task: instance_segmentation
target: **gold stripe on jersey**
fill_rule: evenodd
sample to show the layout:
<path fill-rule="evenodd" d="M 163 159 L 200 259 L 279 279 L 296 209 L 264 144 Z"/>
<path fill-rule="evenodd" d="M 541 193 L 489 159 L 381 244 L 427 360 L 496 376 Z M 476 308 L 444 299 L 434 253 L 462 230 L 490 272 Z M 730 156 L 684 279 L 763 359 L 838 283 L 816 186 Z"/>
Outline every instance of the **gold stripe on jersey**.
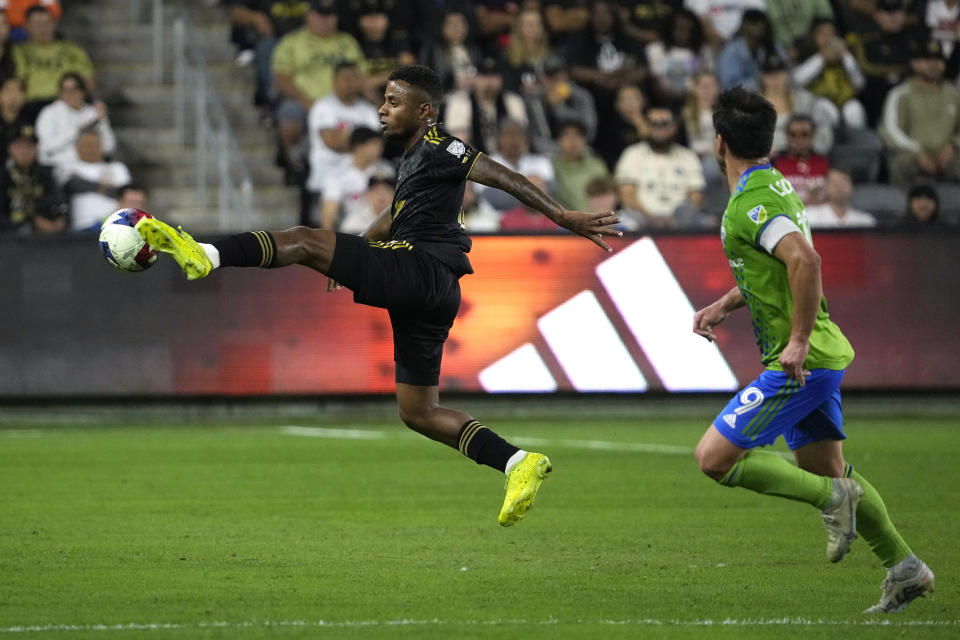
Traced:
<path fill-rule="evenodd" d="M 395 219 L 399 214 L 406 202 L 406 199 L 398 201 L 394 206 L 394 209 L 392 219 Z"/>
<path fill-rule="evenodd" d="M 273 244 L 266 231 L 256 231 L 253 234 L 258 241 L 261 247 L 262 259 L 259 266 L 262 268 L 266 268 L 273 262 L 274 256 L 274 249 Z"/>
<path fill-rule="evenodd" d="M 434 125 L 425 133 L 424 138 L 428 142 L 437 145 L 446 138 L 446 136 L 442 136 Z"/>
<path fill-rule="evenodd" d="M 480 429 L 484 428 L 484 425 L 474 420 L 467 424 L 460 433 L 458 448 L 461 453 L 466 456 L 469 445 L 473 438 Z"/>
<path fill-rule="evenodd" d="M 368 240 L 368 244 L 373 248 L 394 250 L 401 249 L 412 250 L 413 246 L 408 241 L 402 240 L 393 240 L 386 242 L 380 241 Z"/>
<path fill-rule="evenodd" d="M 473 161 L 468 169 L 464 180 L 469 179 L 470 174 L 480 156 L 483 155 L 483 152 L 477 151 L 474 156 Z M 467 159 L 465 155 L 464 163 Z"/>

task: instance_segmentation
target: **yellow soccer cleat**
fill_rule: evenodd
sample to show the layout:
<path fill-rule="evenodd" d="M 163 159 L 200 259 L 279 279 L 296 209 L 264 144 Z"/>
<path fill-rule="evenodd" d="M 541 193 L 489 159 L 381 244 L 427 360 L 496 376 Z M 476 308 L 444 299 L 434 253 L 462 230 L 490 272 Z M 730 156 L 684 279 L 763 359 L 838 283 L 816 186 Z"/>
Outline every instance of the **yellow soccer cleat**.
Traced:
<path fill-rule="evenodd" d="M 537 453 L 527 453 L 521 461 L 514 466 L 507 476 L 506 487 L 506 496 L 498 518 L 501 526 L 511 526 L 523 517 L 532 506 L 535 497 L 542 482 L 552 469 L 551 463 L 545 455 Z"/>
<path fill-rule="evenodd" d="M 144 239 L 153 249 L 168 254 L 175 259 L 187 276 L 187 280 L 195 280 L 207 276 L 214 267 L 203 248 L 187 233 L 180 227 L 175 230 L 169 225 L 154 218 L 143 218 L 136 224 L 136 229 Z"/>

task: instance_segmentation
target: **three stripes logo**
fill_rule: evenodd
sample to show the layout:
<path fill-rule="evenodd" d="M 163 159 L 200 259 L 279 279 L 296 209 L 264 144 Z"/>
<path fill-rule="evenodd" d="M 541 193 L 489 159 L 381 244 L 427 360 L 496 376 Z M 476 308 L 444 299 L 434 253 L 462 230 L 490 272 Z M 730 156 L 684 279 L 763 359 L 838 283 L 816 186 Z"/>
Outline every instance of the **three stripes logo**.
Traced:
<path fill-rule="evenodd" d="M 694 334 L 691 329 L 694 308 L 650 237 L 638 241 L 598 265 L 595 271 L 605 291 L 665 389 L 669 391 L 735 390 L 739 383 L 716 345 Z M 539 318 L 537 327 L 551 353 L 574 389 L 587 392 L 645 392 L 649 383 L 593 291 L 587 288 Z M 552 392 L 558 390 L 558 382 L 534 343 L 526 343 L 484 369 L 479 376 L 480 385 L 488 392 Z"/>

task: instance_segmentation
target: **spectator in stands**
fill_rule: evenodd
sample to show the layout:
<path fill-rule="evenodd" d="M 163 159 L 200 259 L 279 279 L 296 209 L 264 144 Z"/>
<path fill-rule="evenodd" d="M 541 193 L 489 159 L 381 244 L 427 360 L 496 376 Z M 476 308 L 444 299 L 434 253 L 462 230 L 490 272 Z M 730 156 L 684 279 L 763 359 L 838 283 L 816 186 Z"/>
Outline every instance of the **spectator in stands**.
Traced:
<path fill-rule="evenodd" d="M 116 148 L 116 140 L 107 115 L 106 105 L 100 100 L 92 101 L 85 85 L 83 77 L 73 72 L 67 72 L 60 80 L 58 99 L 41 110 L 36 123 L 36 132 L 39 142 L 40 163 L 56 168 L 70 162 L 75 156 L 75 146 L 80 130 L 95 127 L 99 135 L 101 147 L 104 154 L 112 154 Z"/>
<path fill-rule="evenodd" d="M 310 109 L 308 130 L 310 143 L 309 163 L 310 171 L 306 184 L 307 190 L 324 198 L 323 189 L 328 177 L 334 173 L 337 167 L 348 159 L 351 148 L 350 138 L 353 131 L 361 126 L 375 131 L 380 129 L 380 121 L 376 108 L 362 97 L 363 85 L 357 65 L 352 62 L 340 62 L 334 72 L 333 91 L 316 102 Z M 309 224 L 310 220 L 302 220 L 302 224 Z"/>
<path fill-rule="evenodd" d="M 0 171 L 0 230 L 5 231 L 15 230 L 21 232 L 53 233 L 65 230 L 67 208 L 50 168 L 37 163 L 37 142 L 30 126 L 8 132 L 7 159 Z"/>
<path fill-rule="evenodd" d="M 146 188 L 142 185 L 134 183 L 129 183 L 120 187 L 117 201 L 117 209 L 132 208 L 144 211 L 148 211 L 148 193 Z"/>
<path fill-rule="evenodd" d="M 551 52 L 548 37 L 540 10 L 529 8 L 520 11 L 515 18 L 506 48 L 506 58 L 509 66 L 505 83 L 505 87 L 522 95 L 537 91 L 538 78 L 543 72 L 543 66 Z"/>
<path fill-rule="evenodd" d="M 829 0 L 766 0 L 766 11 L 772 27 L 775 40 L 783 49 L 791 61 L 796 62 L 800 59 L 800 52 L 809 47 L 810 33 L 816 18 L 833 20 L 834 14 Z"/>
<path fill-rule="evenodd" d="M 683 0 L 622 0 L 619 4 L 618 18 L 623 23 L 625 31 L 633 37 L 647 45 L 665 38 L 672 31 L 668 25 L 672 16 L 681 11 L 685 11 L 683 7 Z M 694 14 L 694 18 L 699 25 L 699 19 Z"/>
<path fill-rule="evenodd" d="M 0 82 L 0 141 L 4 141 L 0 146 L 0 166 L 4 165 L 6 158 L 6 141 L 13 132 L 19 130 L 26 125 L 30 124 L 23 115 L 24 94 L 23 80 L 15 76 L 10 76 Z"/>
<path fill-rule="evenodd" d="M 827 174 L 824 192 L 824 200 L 823 204 L 806 207 L 806 215 L 810 228 L 838 228 L 871 227 L 876 226 L 876 219 L 869 213 L 851 208 L 851 199 L 853 192 L 853 184 L 850 173 L 845 169 L 838 167 L 832 167 Z"/>
<path fill-rule="evenodd" d="M 933 186 L 924 181 L 913 186 L 910 190 L 907 197 L 907 209 L 902 223 L 909 225 L 934 225 L 940 223 L 940 203 L 938 194 Z"/>
<path fill-rule="evenodd" d="M 650 128 L 648 140 L 632 145 L 625 150 L 617 163 L 614 175 L 618 185 L 619 200 L 625 208 L 637 212 L 646 225 L 659 229 L 689 226 L 698 224 L 705 182 L 699 159 L 693 151 L 676 143 L 677 126 L 673 112 L 667 108 L 651 105 L 645 108 L 646 120 Z"/>
<path fill-rule="evenodd" d="M 614 112 L 606 128 L 606 134 L 597 136 L 594 147 L 610 168 L 614 166 L 625 148 L 646 138 L 649 130 L 644 113 L 646 98 L 638 86 L 634 85 L 624 85 L 618 89 L 614 105 Z"/>
<path fill-rule="evenodd" d="M 557 55 L 551 55 L 543 62 L 541 78 L 534 89 L 527 92 L 524 97 L 531 128 L 532 147 L 539 153 L 551 153 L 556 149 L 554 141 L 559 131 L 558 126 L 565 121 L 578 120 L 584 127 L 589 142 L 596 137 L 597 127 L 597 116 L 596 109 L 591 93 L 570 80 L 565 60 Z"/>
<path fill-rule="evenodd" d="M 606 135 L 605 125 L 613 113 L 616 94 L 620 87 L 630 84 L 640 86 L 647 81 L 647 65 L 642 42 L 626 34 L 617 18 L 614 4 L 608 0 L 601 0 L 591 4 L 591 18 L 588 28 L 570 43 L 569 51 L 570 73 L 572 79 L 592 93 L 597 107 L 601 125 L 599 134 Z"/>
<path fill-rule="evenodd" d="M 440 76 L 446 93 L 456 90 L 469 90 L 482 58 L 480 50 L 471 38 L 469 21 L 461 8 L 450 8 L 445 11 L 439 20 L 439 38 L 429 42 L 421 49 L 420 56 L 422 63 L 434 69 Z"/>
<path fill-rule="evenodd" d="M 304 27 L 289 33 L 279 41 L 274 52 L 272 66 L 275 84 L 281 100 L 276 111 L 282 158 L 289 174 L 299 174 L 303 169 L 300 143 L 303 137 L 308 113 L 315 102 L 330 93 L 333 88 L 334 68 L 341 62 L 354 62 L 362 68 L 365 62 L 360 46 L 350 34 L 337 31 L 337 8 L 335 0 L 311 0 Z"/>
<path fill-rule="evenodd" d="M 119 161 L 108 162 L 104 158 L 99 135 L 95 128 L 89 128 L 80 132 L 76 145 L 76 159 L 58 170 L 64 192 L 69 199 L 70 217 L 70 228 L 75 231 L 98 231 L 101 223 L 108 215 L 118 209 L 119 188 L 131 182 L 131 176 L 127 167 Z"/>
<path fill-rule="evenodd" d="M 611 176 L 595 176 L 585 186 L 588 204 L 585 211 L 596 213 L 611 211 L 615 212 L 622 219 L 619 228 L 625 230 L 636 230 L 637 225 L 632 216 L 632 212 L 622 210 L 617 197 L 617 184 Z"/>
<path fill-rule="evenodd" d="M 668 14 L 665 20 L 663 39 L 653 41 L 646 45 L 645 51 L 650 73 L 656 78 L 660 101 L 667 101 L 673 104 L 682 104 L 686 95 L 692 78 L 698 71 L 713 68 L 712 52 L 704 46 L 704 38 L 701 24 L 697 16 L 687 9 L 680 9 Z"/>
<path fill-rule="evenodd" d="M 231 24 L 235 27 L 250 33 L 256 65 L 256 90 L 254 98 L 255 104 L 265 109 L 272 102 L 273 90 L 273 75 L 271 69 L 271 61 L 278 39 L 295 30 L 303 27 L 309 5 L 302 0 L 240 0 L 232 5 L 230 16 Z"/>
<path fill-rule="evenodd" d="M 743 12 L 742 22 L 737 36 L 726 43 L 719 52 L 716 62 L 716 73 L 723 90 L 739 85 L 755 91 L 758 87 L 759 74 L 767 59 L 774 56 L 786 59 L 786 54 L 774 40 L 771 26 L 764 12 L 757 9 L 748 9 Z"/>
<path fill-rule="evenodd" d="M 714 49 L 718 49 L 726 42 L 731 39 L 741 26 L 742 18 L 745 11 L 751 9 L 763 11 L 765 7 L 765 0 L 686 0 L 684 4 L 700 18 L 707 41 Z"/>
<path fill-rule="evenodd" d="M 825 155 L 830 152 L 834 142 L 834 130 L 840 121 L 840 110 L 827 100 L 816 96 L 803 88 L 794 88 L 791 83 L 785 60 L 778 56 L 771 56 L 764 64 L 760 77 L 760 93 L 772 103 L 777 113 L 777 120 L 772 148 L 775 153 L 786 148 L 788 142 L 786 132 L 788 122 L 793 115 L 807 115 L 815 122 L 815 137 L 813 141 L 813 150 L 817 153 Z"/>
<path fill-rule="evenodd" d="M 586 0 L 545 0 L 541 4 L 546 25 L 552 41 L 556 49 L 563 50 L 571 39 L 585 29 L 590 19 L 589 4 Z"/>
<path fill-rule="evenodd" d="M 719 84 L 712 72 L 702 69 L 691 78 L 691 89 L 688 93 L 682 111 L 683 130 L 686 136 L 686 144 L 700 159 L 706 180 L 710 180 L 710 176 L 717 178 L 721 176 L 713 145 L 716 135 L 713 123 L 713 106 L 719 94 Z"/>
<path fill-rule="evenodd" d="M 814 22 L 812 38 L 816 51 L 793 70 L 793 78 L 796 84 L 805 88 L 815 95 L 828 99 L 839 109 L 842 121 L 847 127 L 862 128 L 868 123 L 863 104 L 855 96 L 865 85 L 865 79 L 855 57 L 848 51 L 845 43 L 837 34 L 835 26 L 830 18 L 817 18 Z"/>
<path fill-rule="evenodd" d="M 493 233 L 500 230 L 500 213 L 484 200 L 476 197 L 477 185 L 471 181 L 466 181 L 462 208 L 464 213 L 464 228 L 471 233 Z"/>
<path fill-rule="evenodd" d="M 370 177 L 365 190 L 359 199 L 346 209 L 339 229 L 342 233 L 361 234 L 366 231 L 383 211 L 391 206 L 395 191 L 395 179 L 389 175 L 375 173 Z"/>
<path fill-rule="evenodd" d="M 364 93 L 367 100 L 374 104 L 382 104 L 384 91 L 388 76 L 398 66 L 416 62 L 411 43 L 405 32 L 393 28 L 387 6 L 389 0 L 362 0 L 357 21 L 357 38 L 367 63 L 367 73 Z"/>
<path fill-rule="evenodd" d="M 885 98 L 890 89 L 904 80 L 909 71 L 910 43 L 920 37 L 916 30 L 907 26 L 906 0 L 876 0 L 872 15 L 875 26 L 862 33 L 853 32 L 847 35 L 847 42 L 865 76 L 865 85 L 858 97 L 866 111 L 868 125 L 873 128 L 877 127 Z"/>
<path fill-rule="evenodd" d="M 821 204 L 824 200 L 824 193 L 826 177 L 830 167 L 830 161 L 826 156 L 815 153 L 812 147 L 817 124 L 807 115 L 792 115 L 789 120 L 786 129 L 788 143 L 786 149 L 773 157 L 772 163 L 776 169 L 788 179 L 805 205 Z"/>
<path fill-rule="evenodd" d="M 497 142 L 498 153 L 491 154 L 491 158 L 507 167 L 524 175 L 544 191 L 548 193 L 552 192 L 555 176 L 553 166 L 547 157 L 539 154 L 530 153 L 526 127 L 520 122 L 507 118 L 502 121 Z M 478 185 L 477 196 L 483 199 L 501 213 L 516 208 L 519 203 L 510 195 L 498 189 Z"/>
<path fill-rule="evenodd" d="M 92 93 L 95 89 L 93 64 L 84 50 L 71 42 L 54 39 L 56 23 L 52 13 L 45 6 L 37 5 L 27 10 L 26 25 L 28 41 L 16 45 L 13 50 L 17 74 L 25 81 L 27 103 L 24 107 L 25 115 L 33 122 L 41 108 L 57 98 L 60 80 L 66 72 L 75 72 L 83 78 L 87 89 Z"/>
<path fill-rule="evenodd" d="M 555 179 L 554 194 L 557 200 L 569 210 L 586 211 L 589 203 L 585 189 L 587 183 L 596 177 L 609 177 L 607 165 L 588 148 L 585 126 L 577 120 L 567 120 L 558 126 L 557 145 L 558 151 L 552 159 Z"/>
<path fill-rule="evenodd" d="M 35 6 L 41 6 L 49 11 L 54 20 L 59 20 L 62 15 L 61 3 L 57 0 L 4 0 L 3 5 L 5 9 L 4 16 L 11 29 L 11 41 L 16 42 L 23 42 L 28 36 L 25 27 L 27 21 L 29 9 Z"/>
<path fill-rule="evenodd" d="M 519 123 L 525 130 L 528 123 L 528 117 L 523 99 L 515 93 L 503 89 L 504 64 L 499 58 L 485 57 L 481 62 L 473 82 L 471 89 L 455 91 L 447 97 L 443 120 L 449 132 L 480 150 L 489 154 L 496 152 L 499 132 L 502 121 L 507 118 Z"/>
<path fill-rule="evenodd" d="M 384 144 L 379 131 L 364 127 L 357 127 L 351 132 L 349 140 L 351 152 L 347 161 L 337 166 L 336 170 L 328 173 L 323 188 L 323 199 L 320 218 L 320 228 L 343 231 L 341 223 L 360 207 L 371 178 L 376 175 L 392 180 L 395 176 L 395 171 L 390 163 L 382 159 Z"/>
<path fill-rule="evenodd" d="M 0 12 L 0 79 L 12 77 L 16 74 L 16 69 L 13 51 L 13 41 L 7 19 L 6 14 Z"/>
<path fill-rule="evenodd" d="M 474 20 L 477 27 L 476 33 L 477 41 L 482 49 L 489 52 L 502 48 L 507 42 L 510 30 L 515 18 L 521 8 L 519 3 L 506 0 L 474 0 Z"/>
<path fill-rule="evenodd" d="M 884 105 L 881 131 L 888 148 L 888 169 L 890 182 L 905 190 L 921 175 L 944 181 L 960 181 L 960 160 L 957 153 L 960 136 L 960 93 L 952 86 L 943 81 L 945 65 L 939 41 L 931 39 L 924 46 L 920 43 L 910 57 L 913 76 L 890 92 Z"/>
<path fill-rule="evenodd" d="M 924 25 L 928 30 L 931 37 L 939 41 L 947 59 L 945 77 L 954 81 L 960 71 L 960 47 L 957 47 L 957 43 L 960 38 L 960 0 L 928 0 L 925 10 Z"/>

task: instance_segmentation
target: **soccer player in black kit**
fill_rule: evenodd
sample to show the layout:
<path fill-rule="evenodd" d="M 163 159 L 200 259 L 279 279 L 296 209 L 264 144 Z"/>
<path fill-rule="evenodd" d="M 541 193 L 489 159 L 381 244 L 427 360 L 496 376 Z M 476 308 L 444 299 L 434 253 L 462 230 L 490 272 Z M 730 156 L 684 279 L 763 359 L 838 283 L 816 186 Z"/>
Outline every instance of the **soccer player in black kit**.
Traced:
<path fill-rule="evenodd" d="M 610 251 L 602 236 L 621 235 L 612 227 L 620 221 L 613 213 L 591 214 L 566 210 L 520 174 L 506 168 L 443 130 L 436 120 L 443 89 L 437 73 L 422 65 L 405 65 L 395 70 L 389 77 L 380 114 L 384 138 L 402 143 L 405 150 L 399 165 L 397 187 L 391 207 L 385 210 L 361 237 L 303 227 L 273 232 L 259 231 L 230 236 L 208 245 L 197 243 L 187 233 L 147 217 L 136 228 L 153 248 L 172 255 L 190 279 L 203 278 L 216 268 L 229 266 L 274 268 L 297 264 L 311 268 L 354 291 L 354 301 L 388 310 L 393 330 L 396 371 L 396 390 L 400 419 L 411 429 L 453 448 L 477 462 L 506 473 L 506 497 L 498 518 L 501 525 L 510 526 L 525 515 L 552 464 L 544 454 L 522 451 L 464 412 L 439 405 L 439 377 L 442 349 L 460 305 L 459 277 L 473 272 L 466 254 L 472 245 L 462 226 L 462 204 L 466 179 L 504 190 L 558 224 Z"/>

